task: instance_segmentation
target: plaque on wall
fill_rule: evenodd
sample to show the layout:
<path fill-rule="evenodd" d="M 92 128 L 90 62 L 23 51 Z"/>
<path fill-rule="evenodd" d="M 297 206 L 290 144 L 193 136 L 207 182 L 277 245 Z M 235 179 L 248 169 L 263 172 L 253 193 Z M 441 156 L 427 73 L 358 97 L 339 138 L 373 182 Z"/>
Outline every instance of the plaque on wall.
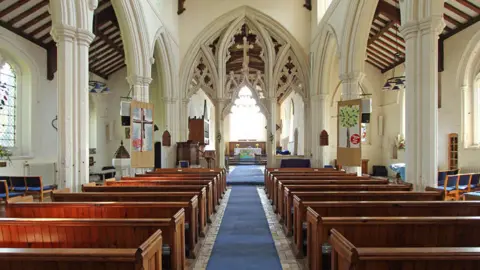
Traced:
<path fill-rule="evenodd" d="M 163 146 L 171 146 L 171 136 L 168 130 L 165 130 L 162 136 L 162 142 Z"/>

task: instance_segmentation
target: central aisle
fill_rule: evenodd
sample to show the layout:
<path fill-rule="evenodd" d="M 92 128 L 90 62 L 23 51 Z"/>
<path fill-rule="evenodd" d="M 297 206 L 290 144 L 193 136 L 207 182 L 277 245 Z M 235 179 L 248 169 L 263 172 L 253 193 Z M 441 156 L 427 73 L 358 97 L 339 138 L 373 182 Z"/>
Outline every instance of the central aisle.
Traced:
<path fill-rule="evenodd" d="M 215 242 L 211 256 L 207 266 L 207 270 L 260 269 L 270 269 L 268 270 L 282 269 L 281 265 L 261 202 L 256 186 L 233 186 L 230 195 L 226 210 Z"/>

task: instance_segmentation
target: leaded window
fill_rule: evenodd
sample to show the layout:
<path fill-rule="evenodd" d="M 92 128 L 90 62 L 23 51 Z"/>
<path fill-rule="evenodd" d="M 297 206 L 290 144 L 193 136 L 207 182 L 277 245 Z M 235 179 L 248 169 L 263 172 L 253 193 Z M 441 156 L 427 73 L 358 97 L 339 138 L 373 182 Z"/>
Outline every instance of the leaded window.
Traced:
<path fill-rule="evenodd" d="M 15 147 L 16 139 L 16 102 L 17 82 L 17 78 L 14 70 L 9 63 L 0 63 L 0 145 L 6 147 Z"/>

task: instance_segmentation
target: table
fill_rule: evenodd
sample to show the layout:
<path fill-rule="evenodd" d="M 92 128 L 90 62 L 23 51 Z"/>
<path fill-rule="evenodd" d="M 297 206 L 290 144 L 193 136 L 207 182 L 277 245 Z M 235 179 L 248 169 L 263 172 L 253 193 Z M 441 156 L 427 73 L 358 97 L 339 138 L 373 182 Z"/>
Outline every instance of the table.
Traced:
<path fill-rule="evenodd" d="M 234 148 L 234 155 L 237 156 L 237 155 L 240 156 L 240 159 L 244 159 L 246 158 L 248 159 L 255 158 L 255 155 L 261 155 L 262 153 L 262 149 L 260 148 Z"/>

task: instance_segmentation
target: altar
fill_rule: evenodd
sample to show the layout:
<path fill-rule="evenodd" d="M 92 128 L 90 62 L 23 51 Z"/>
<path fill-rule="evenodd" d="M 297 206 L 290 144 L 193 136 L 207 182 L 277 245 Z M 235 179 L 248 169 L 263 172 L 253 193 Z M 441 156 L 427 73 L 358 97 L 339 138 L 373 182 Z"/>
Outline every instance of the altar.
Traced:
<path fill-rule="evenodd" d="M 260 148 L 234 148 L 234 154 L 235 156 L 239 156 L 240 159 L 254 159 L 255 157 L 255 155 L 261 155 L 262 153 L 262 149 Z"/>

